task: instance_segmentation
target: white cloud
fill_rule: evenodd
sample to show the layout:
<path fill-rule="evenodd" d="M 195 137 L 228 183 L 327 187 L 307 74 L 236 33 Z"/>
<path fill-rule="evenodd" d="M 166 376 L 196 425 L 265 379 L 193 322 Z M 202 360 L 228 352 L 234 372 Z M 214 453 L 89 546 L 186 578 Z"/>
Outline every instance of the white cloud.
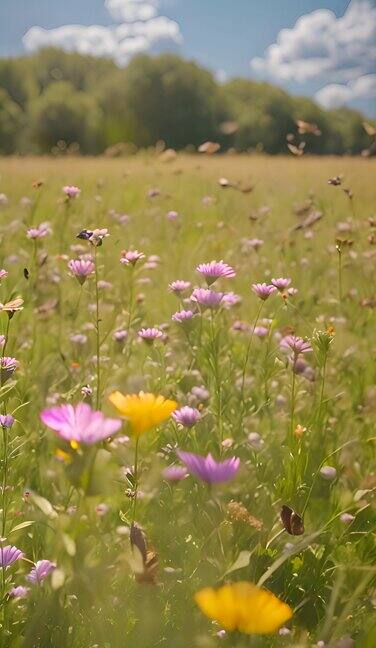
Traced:
<path fill-rule="evenodd" d="M 106 0 L 105 5 L 115 20 L 121 20 L 120 24 L 109 26 L 94 25 L 90 26 L 76 25 L 66 25 L 53 29 L 46 29 L 36 26 L 32 27 L 23 37 L 23 42 L 27 51 L 33 52 L 44 47 L 53 46 L 62 48 L 66 51 L 97 56 L 105 56 L 113 58 L 120 65 L 125 65 L 133 55 L 152 49 L 156 44 L 168 42 L 178 44 L 182 43 L 182 37 L 178 23 L 164 16 L 157 16 L 157 10 L 158 0 L 152 0 L 145 2 L 138 0 Z"/>
<path fill-rule="evenodd" d="M 155 17 L 158 13 L 157 8 L 158 4 L 158 0 L 150 0 L 146 2 L 143 0 L 105 0 L 105 6 L 113 19 L 120 22 L 124 21 L 127 22 L 131 22 L 140 20 L 144 21 Z"/>
<path fill-rule="evenodd" d="M 326 9 L 320 9 L 300 17 L 292 29 L 283 29 L 279 32 L 276 43 L 269 46 L 263 58 L 255 58 L 251 60 L 251 68 L 258 73 L 283 81 L 293 81 L 302 82 L 313 81 L 345 83 L 376 71 L 376 9 L 371 0 L 352 0 L 343 17 L 337 18 L 333 12 Z"/>
<path fill-rule="evenodd" d="M 320 89 L 315 95 L 316 100 L 325 108 L 333 108 L 347 105 L 359 99 L 367 99 L 376 98 L 376 74 L 368 74 L 346 84 L 329 84 Z"/>

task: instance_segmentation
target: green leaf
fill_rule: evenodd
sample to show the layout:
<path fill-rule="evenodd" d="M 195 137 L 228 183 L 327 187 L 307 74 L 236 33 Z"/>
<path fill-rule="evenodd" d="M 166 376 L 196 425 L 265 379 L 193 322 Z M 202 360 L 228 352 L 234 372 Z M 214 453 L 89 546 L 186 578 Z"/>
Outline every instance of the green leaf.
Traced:
<path fill-rule="evenodd" d="M 53 519 L 57 519 L 58 515 L 50 502 L 45 498 L 36 494 L 37 493 L 31 493 L 31 500 L 48 518 Z"/>
<path fill-rule="evenodd" d="M 238 557 L 236 560 L 224 574 L 228 574 L 239 569 L 243 568 L 248 566 L 250 561 L 251 553 L 250 551 L 245 550 L 240 552 Z"/>
<path fill-rule="evenodd" d="M 9 533 L 9 535 L 24 528 L 26 528 L 34 524 L 35 521 L 31 520 L 27 520 L 29 521 L 25 521 L 15 526 Z"/>

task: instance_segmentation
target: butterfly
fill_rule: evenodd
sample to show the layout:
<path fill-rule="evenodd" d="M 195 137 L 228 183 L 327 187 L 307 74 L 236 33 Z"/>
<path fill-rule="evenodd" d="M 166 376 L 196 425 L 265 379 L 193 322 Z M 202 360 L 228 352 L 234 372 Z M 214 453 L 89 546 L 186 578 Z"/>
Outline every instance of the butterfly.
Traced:
<path fill-rule="evenodd" d="M 286 531 L 291 535 L 302 535 L 304 532 L 304 525 L 302 517 L 297 513 L 289 506 L 283 505 L 280 513 L 281 521 Z"/>
<path fill-rule="evenodd" d="M 131 526 L 130 537 L 131 546 L 132 550 L 131 554 L 127 559 L 129 564 L 135 575 L 137 582 L 142 583 L 155 584 L 155 579 L 158 568 L 158 558 L 156 553 L 148 549 L 145 533 L 137 523 L 133 523 Z"/>

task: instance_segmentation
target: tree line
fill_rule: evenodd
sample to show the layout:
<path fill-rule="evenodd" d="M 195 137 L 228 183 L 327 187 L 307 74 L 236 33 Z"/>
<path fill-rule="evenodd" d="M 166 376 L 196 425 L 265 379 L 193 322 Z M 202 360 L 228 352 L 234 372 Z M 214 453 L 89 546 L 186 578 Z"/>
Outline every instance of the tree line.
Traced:
<path fill-rule="evenodd" d="M 372 124 L 364 124 L 364 117 L 359 112 L 345 108 L 326 111 L 310 99 L 292 96 L 276 86 L 237 77 L 224 84 L 217 83 L 212 74 L 195 63 L 170 54 L 153 57 L 146 55 L 137 56 L 124 68 L 120 68 L 112 61 L 48 48 L 33 55 L 0 60 L 0 154 L 79 152 L 83 154 L 96 154 L 154 146 L 158 142 L 164 142 L 166 147 L 176 149 L 199 146 L 206 141 L 218 142 L 222 150 L 233 149 L 238 151 L 259 150 L 271 154 L 284 153 L 289 149 L 299 155 L 305 145 L 307 153 L 324 154 L 367 154 L 372 148 Z"/>

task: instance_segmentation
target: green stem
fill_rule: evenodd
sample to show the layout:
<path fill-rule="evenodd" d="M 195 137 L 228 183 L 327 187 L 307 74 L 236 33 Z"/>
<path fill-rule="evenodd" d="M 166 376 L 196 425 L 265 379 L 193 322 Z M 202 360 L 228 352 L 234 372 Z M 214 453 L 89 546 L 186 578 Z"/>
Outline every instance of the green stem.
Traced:
<path fill-rule="evenodd" d="M 3 468 L 2 491 L 2 516 L 1 537 L 5 538 L 6 524 L 7 509 L 6 494 L 8 472 L 8 439 L 7 430 L 4 425 L 2 428 L 3 448 Z"/>
<path fill-rule="evenodd" d="M 255 329 L 257 325 L 261 312 L 264 303 L 265 302 L 261 300 L 252 329 L 252 330 L 246 351 L 242 374 L 242 378 L 240 394 L 241 410 L 241 422 L 244 414 L 244 392 L 246 372 L 250 353 L 251 348 L 254 336 Z"/>
<path fill-rule="evenodd" d="M 8 315 L 8 319 L 5 334 L 5 342 L 2 350 L 1 357 L 2 358 L 5 356 L 6 346 L 7 348 L 9 335 L 10 323 L 11 319 Z"/>
<path fill-rule="evenodd" d="M 139 436 L 136 437 L 135 447 L 134 470 L 134 478 L 133 489 L 134 493 L 133 506 L 131 522 L 131 526 L 134 524 L 135 520 L 137 504 L 138 488 L 138 463 L 139 441 Z"/>
<path fill-rule="evenodd" d="M 294 439 L 294 428 L 295 406 L 295 393 L 296 379 L 294 370 L 294 366 L 293 364 L 292 371 L 292 377 L 291 394 L 291 398 L 290 421 L 290 444 L 291 446 Z"/>
<path fill-rule="evenodd" d="M 337 248 L 338 254 L 338 294 L 340 306 L 342 303 L 342 254 L 341 250 L 338 246 Z"/>
<path fill-rule="evenodd" d="M 97 247 L 94 247 L 95 278 L 95 289 L 96 311 L 96 368 L 97 380 L 96 403 L 96 408 L 98 411 L 100 404 L 100 381 L 101 377 L 100 368 L 100 323 L 99 300 L 98 274 Z"/>

